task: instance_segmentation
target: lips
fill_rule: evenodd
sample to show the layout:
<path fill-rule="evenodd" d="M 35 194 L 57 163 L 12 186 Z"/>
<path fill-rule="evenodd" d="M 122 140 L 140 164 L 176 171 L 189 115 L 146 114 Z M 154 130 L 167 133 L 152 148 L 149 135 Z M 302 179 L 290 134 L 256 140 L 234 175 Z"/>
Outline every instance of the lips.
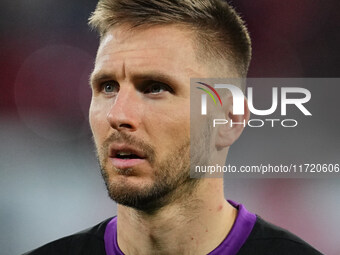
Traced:
<path fill-rule="evenodd" d="M 109 157 L 114 158 L 118 158 L 116 157 L 122 158 L 127 157 L 134 158 L 138 158 L 142 159 L 146 158 L 146 156 L 144 152 L 137 148 L 133 146 L 124 144 L 111 144 L 111 145 L 109 148 Z"/>
<path fill-rule="evenodd" d="M 109 148 L 109 157 L 114 167 L 121 169 L 134 167 L 146 161 L 146 156 L 144 152 L 137 148 L 133 146 L 125 144 L 120 144 L 114 143 L 116 144 L 111 144 Z"/>

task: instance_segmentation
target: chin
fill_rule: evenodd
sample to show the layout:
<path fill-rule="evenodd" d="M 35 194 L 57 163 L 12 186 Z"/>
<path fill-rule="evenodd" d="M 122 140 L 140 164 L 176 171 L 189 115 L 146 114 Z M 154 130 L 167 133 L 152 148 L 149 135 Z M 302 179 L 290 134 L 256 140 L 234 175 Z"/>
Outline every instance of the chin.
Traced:
<path fill-rule="evenodd" d="M 113 200 L 119 204 L 143 211 L 152 211 L 161 208 L 164 204 L 163 199 L 172 191 L 168 188 L 163 186 L 158 185 L 152 181 L 148 181 L 141 177 L 133 176 L 116 176 L 111 178 L 110 182 L 106 184 L 109 196 Z"/>

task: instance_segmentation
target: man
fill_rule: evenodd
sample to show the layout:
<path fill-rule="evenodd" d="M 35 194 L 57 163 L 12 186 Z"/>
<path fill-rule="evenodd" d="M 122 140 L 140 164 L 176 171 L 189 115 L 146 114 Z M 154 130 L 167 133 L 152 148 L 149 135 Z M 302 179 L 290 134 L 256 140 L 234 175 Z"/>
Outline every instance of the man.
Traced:
<path fill-rule="evenodd" d="M 190 140 L 190 78 L 227 77 L 245 77 L 250 62 L 251 50 L 249 35 L 241 19 L 224 0 L 152 0 L 148 1 L 132 0 L 100 0 L 90 19 L 90 25 L 99 31 L 101 38 L 94 69 L 91 76 L 92 98 L 90 109 L 90 123 L 101 169 L 110 197 L 119 204 L 117 216 L 89 229 L 46 245 L 28 254 L 229 254 L 321 254 L 297 237 L 284 230 L 269 224 L 237 203 L 225 200 L 223 190 L 223 178 L 210 178 L 192 179 L 189 172 L 191 164 L 213 162 L 223 164 L 229 148 L 244 130 L 242 125 L 222 126 L 213 130 L 207 128 L 202 131 L 212 139 L 191 143 L 193 153 L 190 161 L 190 142 L 198 139 Z M 231 95 L 227 94 L 223 96 L 224 104 L 217 114 L 239 123 L 249 118 L 249 110 L 243 115 L 233 115 Z"/>

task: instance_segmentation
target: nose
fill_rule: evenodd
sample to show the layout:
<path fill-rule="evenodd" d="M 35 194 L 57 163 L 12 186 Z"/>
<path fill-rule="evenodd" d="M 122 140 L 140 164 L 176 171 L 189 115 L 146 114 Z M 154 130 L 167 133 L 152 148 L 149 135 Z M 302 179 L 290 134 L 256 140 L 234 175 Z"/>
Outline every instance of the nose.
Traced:
<path fill-rule="evenodd" d="M 107 115 L 107 120 L 112 128 L 116 129 L 118 131 L 126 131 L 131 132 L 136 131 L 138 127 L 141 122 L 141 105 L 140 98 L 136 90 L 132 86 L 128 87 L 120 87 L 120 89 Z"/>

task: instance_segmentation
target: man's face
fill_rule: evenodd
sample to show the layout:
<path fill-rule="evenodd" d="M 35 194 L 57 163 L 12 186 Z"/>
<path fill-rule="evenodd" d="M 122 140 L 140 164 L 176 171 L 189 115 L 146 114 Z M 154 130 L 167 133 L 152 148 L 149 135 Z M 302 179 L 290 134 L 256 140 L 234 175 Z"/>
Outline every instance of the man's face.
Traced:
<path fill-rule="evenodd" d="M 191 40 L 191 35 L 183 28 L 172 26 L 161 26 L 129 30 L 124 25 L 109 30 L 103 39 L 98 50 L 94 71 L 91 80 L 93 94 L 90 109 L 90 123 L 103 176 L 111 198 L 121 204 L 141 209 L 158 207 L 169 201 L 169 196 L 183 188 L 182 192 L 196 182 L 189 179 L 190 144 L 190 77 L 201 77 L 205 75 L 202 66 L 197 63 Z M 167 202 L 161 201 L 167 197 Z"/>

